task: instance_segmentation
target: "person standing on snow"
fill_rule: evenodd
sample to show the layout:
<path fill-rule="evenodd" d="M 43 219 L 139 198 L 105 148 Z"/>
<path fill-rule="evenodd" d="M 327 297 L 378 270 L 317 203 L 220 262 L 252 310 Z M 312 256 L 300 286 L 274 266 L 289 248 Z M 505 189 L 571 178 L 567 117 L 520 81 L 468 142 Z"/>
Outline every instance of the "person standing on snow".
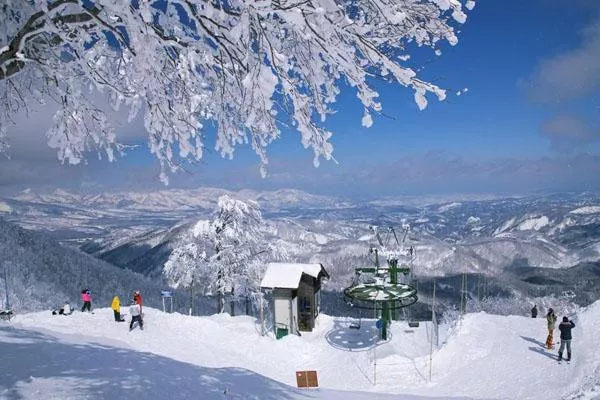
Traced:
<path fill-rule="evenodd" d="M 120 300 L 118 296 L 114 296 L 112 301 L 112 305 L 111 305 L 114 315 L 115 321 L 118 322 L 124 322 L 125 320 L 121 318 L 120 311 Z"/>
<path fill-rule="evenodd" d="M 534 304 L 533 308 L 531 310 L 531 314 L 532 318 L 537 318 L 538 310 L 537 311 L 537 306 Z"/>
<path fill-rule="evenodd" d="M 91 294 L 90 290 L 87 288 L 82 291 L 81 298 L 83 302 L 83 306 L 81 310 L 83 312 L 86 310 L 91 313 Z"/>
<path fill-rule="evenodd" d="M 143 330 L 143 322 L 141 312 L 141 308 L 139 304 L 134 300 L 132 300 L 130 308 L 130 313 L 132 317 L 129 330 L 133 330 L 134 323 L 137 321 L 139 325 L 141 330 Z"/>
<path fill-rule="evenodd" d="M 571 352 L 571 343 L 572 337 L 571 330 L 576 326 L 573 322 L 569 320 L 567 316 L 564 316 L 561 323 L 559 324 L 560 336 L 561 341 L 559 350 L 558 355 L 558 361 L 561 361 L 564 349 L 566 343 L 567 352 L 567 356 L 566 361 L 570 361 L 572 353 Z"/>
<path fill-rule="evenodd" d="M 142 298 L 141 294 L 139 290 L 135 290 L 134 292 L 134 296 L 133 298 L 137 305 L 138 304 L 139 306 L 141 315 L 143 314 L 142 303 Z"/>
<path fill-rule="evenodd" d="M 550 308 L 546 316 L 547 321 L 548 333 L 547 339 L 546 342 L 546 346 L 549 350 L 550 349 L 554 348 L 553 336 L 553 332 L 555 328 L 555 324 L 557 320 L 557 318 L 552 308 Z"/>

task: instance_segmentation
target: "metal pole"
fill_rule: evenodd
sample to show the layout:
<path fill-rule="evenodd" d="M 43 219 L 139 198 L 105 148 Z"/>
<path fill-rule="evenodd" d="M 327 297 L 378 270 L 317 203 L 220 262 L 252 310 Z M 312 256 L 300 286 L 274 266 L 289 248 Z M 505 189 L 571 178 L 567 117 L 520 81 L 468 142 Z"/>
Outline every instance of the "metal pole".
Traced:
<path fill-rule="evenodd" d="M 7 266 L 6 268 L 7 262 L 3 263 L 4 268 L 4 272 L 5 290 L 6 298 L 5 303 L 7 311 L 8 310 L 10 310 L 10 306 L 8 289 L 7 272 Z"/>
<path fill-rule="evenodd" d="M 261 330 L 261 335 L 265 336 L 265 330 L 264 311 L 264 297 L 263 293 L 260 293 L 260 310 Z"/>
<path fill-rule="evenodd" d="M 374 348 L 373 346 L 374 354 L 374 379 L 373 383 L 375 387 L 376 383 L 376 348 L 378 340 L 379 334 L 377 326 L 375 326 L 374 329 L 374 336 L 375 334 L 374 341 Z M 373 302 L 374 306 L 374 314 L 375 320 L 377 323 L 377 317 L 376 306 L 377 302 L 375 301 Z"/>
<path fill-rule="evenodd" d="M 376 386 L 376 354 L 377 340 L 375 340 L 374 348 L 374 386 Z M 377 329 L 375 326 L 375 339 L 377 339 L 378 334 Z"/>
<path fill-rule="evenodd" d="M 189 313 L 190 317 L 192 315 L 193 307 L 193 289 L 194 281 L 193 278 L 190 287 L 190 302 Z"/>
<path fill-rule="evenodd" d="M 430 347 L 429 368 L 429 380 L 431 383 L 432 377 L 432 362 L 433 344 L 433 340 L 434 328 L 433 324 L 435 317 L 435 291 L 436 287 L 435 278 L 433 281 L 432 306 L 432 330 Z"/>
<path fill-rule="evenodd" d="M 163 312 L 166 312 L 165 303 L 165 297 L 163 296 L 162 298 Z"/>

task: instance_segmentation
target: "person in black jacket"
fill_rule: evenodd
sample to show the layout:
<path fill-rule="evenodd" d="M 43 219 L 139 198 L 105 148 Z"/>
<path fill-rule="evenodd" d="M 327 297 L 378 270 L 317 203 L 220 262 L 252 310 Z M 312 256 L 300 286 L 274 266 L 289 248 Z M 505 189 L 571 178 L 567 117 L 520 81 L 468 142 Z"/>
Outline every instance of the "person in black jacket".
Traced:
<path fill-rule="evenodd" d="M 537 306 L 534 304 L 533 308 L 531 310 L 531 314 L 532 318 L 536 318 L 538 313 Z"/>
<path fill-rule="evenodd" d="M 559 350 L 558 355 L 558 361 L 562 360 L 563 351 L 566 343 L 567 353 L 567 361 L 570 361 L 572 353 L 571 352 L 571 343 L 572 337 L 571 330 L 576 326 L 573 322 L 569 320 L 567 316 L 564 316 L 561 322 L 558 327 L 561 333 L 560 337 L 561 341 Z"/>

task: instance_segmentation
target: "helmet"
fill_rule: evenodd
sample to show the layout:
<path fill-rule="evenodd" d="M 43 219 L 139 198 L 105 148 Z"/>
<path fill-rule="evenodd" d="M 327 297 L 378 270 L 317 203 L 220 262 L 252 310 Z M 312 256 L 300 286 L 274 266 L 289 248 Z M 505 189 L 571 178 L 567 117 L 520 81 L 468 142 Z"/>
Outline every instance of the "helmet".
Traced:
<path fill-rule="evenodd" d="M 135 290 L 134 293 L 134 295 L 140 295 L 140 291 L 139 290 Z"/>

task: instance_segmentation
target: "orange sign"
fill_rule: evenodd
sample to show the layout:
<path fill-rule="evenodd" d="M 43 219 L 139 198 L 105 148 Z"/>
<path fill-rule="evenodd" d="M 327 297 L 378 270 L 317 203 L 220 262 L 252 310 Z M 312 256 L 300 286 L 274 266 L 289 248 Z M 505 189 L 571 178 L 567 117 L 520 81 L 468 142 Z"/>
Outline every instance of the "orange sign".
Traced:
<path fill-rule="evenodd" d="M 318 387 L 317 371 L 297 371 L 296 373 L 297 385 L 299 388 L 314 387 Z"/>

